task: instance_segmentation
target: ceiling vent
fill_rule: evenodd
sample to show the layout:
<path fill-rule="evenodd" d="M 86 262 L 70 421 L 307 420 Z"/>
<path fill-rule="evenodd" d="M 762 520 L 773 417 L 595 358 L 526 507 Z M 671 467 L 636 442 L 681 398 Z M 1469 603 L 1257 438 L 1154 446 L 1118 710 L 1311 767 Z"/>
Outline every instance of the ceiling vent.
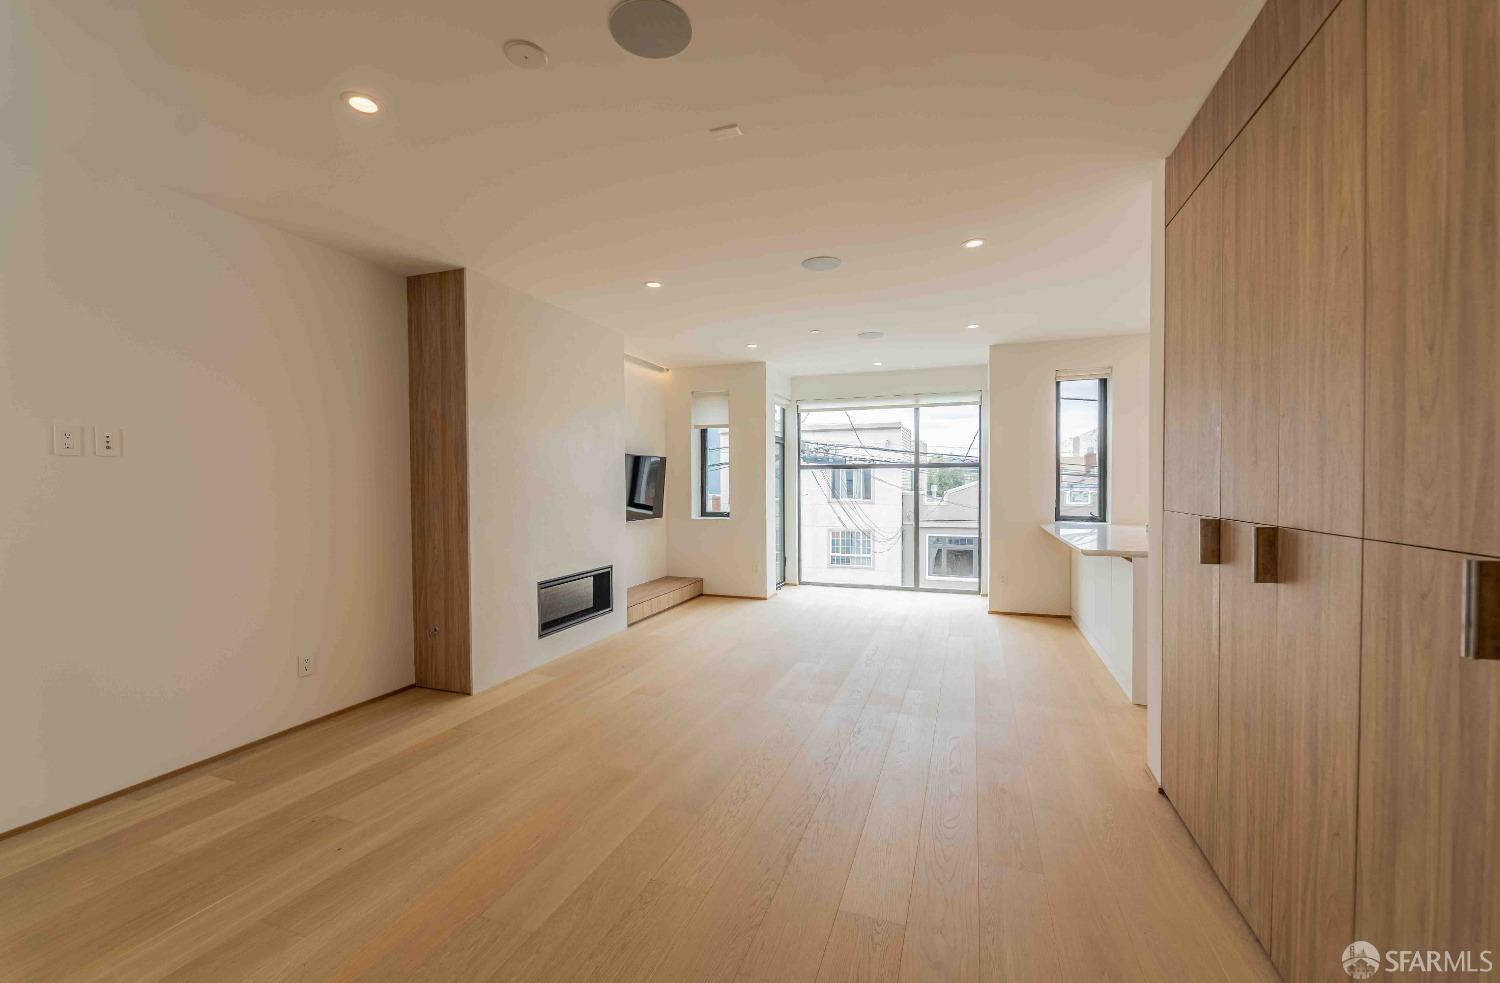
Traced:
<path fill-rule="evenodd" d="M 623 0 L 609 14 L 609 30 L 618 44 L 628 52 L 644 58 L 663 59 L 677 55 L 687 47 L 692 37 L 692 26 L 687 14 L 670 0 Z"/>

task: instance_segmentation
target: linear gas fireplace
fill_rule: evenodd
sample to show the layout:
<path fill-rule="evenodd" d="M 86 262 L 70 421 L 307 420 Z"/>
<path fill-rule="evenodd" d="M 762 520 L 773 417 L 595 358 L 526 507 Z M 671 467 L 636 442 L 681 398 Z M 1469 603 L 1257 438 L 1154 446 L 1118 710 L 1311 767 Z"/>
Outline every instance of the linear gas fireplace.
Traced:
<path fill-rule="evenodd" d="M 612 565 L 543 581 L 538 584 L 539 637 L 545 637 L 585 621 L 610 613 L 613 609 Z"/>

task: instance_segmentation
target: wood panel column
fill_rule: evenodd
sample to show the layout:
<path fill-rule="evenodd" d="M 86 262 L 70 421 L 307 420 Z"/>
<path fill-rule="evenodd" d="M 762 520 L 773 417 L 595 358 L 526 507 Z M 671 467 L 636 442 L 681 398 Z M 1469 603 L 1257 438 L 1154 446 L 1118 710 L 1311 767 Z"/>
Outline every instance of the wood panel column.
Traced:
<path fill-rule="evenodd" d="M 467 448 L 465 270 L 458 269 L 407 277 L 415 682 L 418 686 L 471 694 Z"/>

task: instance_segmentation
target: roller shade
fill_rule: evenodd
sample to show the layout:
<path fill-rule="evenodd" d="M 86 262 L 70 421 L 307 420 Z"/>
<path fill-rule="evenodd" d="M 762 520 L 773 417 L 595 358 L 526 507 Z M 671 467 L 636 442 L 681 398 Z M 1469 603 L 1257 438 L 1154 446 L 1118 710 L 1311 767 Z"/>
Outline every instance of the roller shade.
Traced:
<path fill-rule="evenodd" d="M 920 406 L 967 405 L 981 402 L 981 392 L 967 392 L 846 399 L 814 400 L 800 400 L 797 405 L 800 412 L 811 412 L 831 410 L 848 410 L 913 407 Z"/>
<path fill-rule="evenodd" d="M 1057 381 L 1070 381 L 1103 378 L 1110 378 L 1112 369 L 1108 367 L 1103 368 L 1074 370 L 1058 370 L 1056 374 Z"/>

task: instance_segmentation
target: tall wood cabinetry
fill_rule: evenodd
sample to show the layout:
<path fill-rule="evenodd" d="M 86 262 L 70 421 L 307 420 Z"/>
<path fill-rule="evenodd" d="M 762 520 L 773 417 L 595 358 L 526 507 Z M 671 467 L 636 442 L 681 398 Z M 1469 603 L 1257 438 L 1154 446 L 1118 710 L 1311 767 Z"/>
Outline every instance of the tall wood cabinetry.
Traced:
<path fill-rule="evenodd" d="M 1168 164 L 1163 561 L 1163 788 L 1280 973 L 1289 980 L 1346 980 L 1339 955 L 1357 937 L 1387 949 L 1500 950 L 1500 662 L 1460 658 L 1464 618 L 1484 631 L 1486 592 L 1466 587 L 1465 560 L 1500 554 L 1500 0 L 1270 0 Z"/>

